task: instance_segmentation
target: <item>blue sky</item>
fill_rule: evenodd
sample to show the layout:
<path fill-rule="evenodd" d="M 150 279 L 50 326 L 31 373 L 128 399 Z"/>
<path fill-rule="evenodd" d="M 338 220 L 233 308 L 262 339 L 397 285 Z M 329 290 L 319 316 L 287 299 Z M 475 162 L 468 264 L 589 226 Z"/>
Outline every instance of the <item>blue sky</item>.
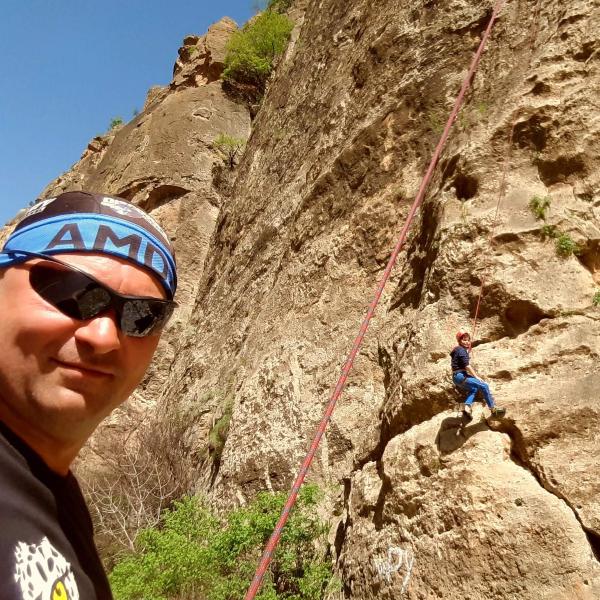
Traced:
<path fill-rule="evenodd" d="M 107 130 L 112 117 L 120 116 L 127 122 L 135 109 L 142 110 L 147 90 L 154 85 L 164 85 L 169 82 L 179 46 L 186 34 L 203 34 L 209 25 L 226 15 L 243 25 L 256 11 L 257 0 L 204 0 L 168 2 L 160 0 L 0 0 L 0 226 L 14 216 L 18 210 L 36 198 L 47 184 L 77 161 L 91 138 Z"/>

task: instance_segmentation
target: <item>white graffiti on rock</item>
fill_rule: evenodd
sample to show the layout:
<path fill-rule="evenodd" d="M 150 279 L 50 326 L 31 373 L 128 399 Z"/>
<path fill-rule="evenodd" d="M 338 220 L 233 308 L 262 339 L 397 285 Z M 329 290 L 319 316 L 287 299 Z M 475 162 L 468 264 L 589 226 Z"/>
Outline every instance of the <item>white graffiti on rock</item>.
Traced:
<path fill-rule="evenodd" d="M 404 549 L 393 546 L 388 549 L 387 556 L 373 558 L 373 561 L 378 574 L 389 584 L 391 583 L 394 575 L 397 574 L 402 577 L 402 581 L 401 594 L 403 594 L 407 588 L 411 576 L 414 563 L 414 555 L 411 549 Z"/>

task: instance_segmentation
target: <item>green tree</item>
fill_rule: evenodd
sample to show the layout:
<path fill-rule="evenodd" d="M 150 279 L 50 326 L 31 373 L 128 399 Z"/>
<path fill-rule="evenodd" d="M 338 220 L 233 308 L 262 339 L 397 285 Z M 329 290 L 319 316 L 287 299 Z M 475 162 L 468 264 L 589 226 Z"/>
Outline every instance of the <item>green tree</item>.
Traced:
<path fill-rule="evenodd" d="M 213 142 L 213 145 L 217 151 L 221 154 L 225 163 L 232 169 L 235 167 L 237 157 L 243 152 L 246 142 L 243 138 L 238 138 L 221 133 Z"/>
<path fill-rule="evenodd" d="M 600 290 L 595 293 L 595 294 L 592 301 L 593 305 L 597 307 L 600 307 Z"/>
<path fill-rule="evenodd" d="M 227 45 L 227 53 L 224 62 L 225 66 L 222 77 L 225 82 L 252 86 L 262 93 L 273 68 L 275 59 L 285 50 L 294 24 L 284 15 L 274 10 L 267 10 L 246 24 L 243 28 L 232 35 Z"/>
<path fill-rule="evenodd" d="M 182 598 L 209 598 L 213 600 L 242 600 L 256 568 L 263 547 L 272 532 L 285 502 L 285 494 L 260 493 L 250 505 L 234 510 L 221 522 L 198 498 L 186 498 L 165 513 L 160 527 L 147 529 L 139 536 L 137 551 L 117 564 L 109 576 L 116 600 L 174 600 Z M 321 494 L 315 486 L 307 485 L 300 492 L 297 504 L 283 532 L 280 543 L 258 596 L 258 600 L 321 600 L 328 589 L 334 586 L 331 564 L 324 552 L 326 527 L 314 513 Z"/>

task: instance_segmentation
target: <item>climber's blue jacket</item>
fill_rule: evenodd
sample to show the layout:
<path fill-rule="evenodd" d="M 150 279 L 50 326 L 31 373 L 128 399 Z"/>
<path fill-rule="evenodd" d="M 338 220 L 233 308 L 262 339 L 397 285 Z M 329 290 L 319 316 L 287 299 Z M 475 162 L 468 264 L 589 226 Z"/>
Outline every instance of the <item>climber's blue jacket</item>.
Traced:
<path fill-rule="evenodd" d="M 450 354 L 451 358 L 451 364 L 453 372 L 464 371 L 469 364 L 470 359 L 468 351 L 462 346 L 456 346 Z"/>

